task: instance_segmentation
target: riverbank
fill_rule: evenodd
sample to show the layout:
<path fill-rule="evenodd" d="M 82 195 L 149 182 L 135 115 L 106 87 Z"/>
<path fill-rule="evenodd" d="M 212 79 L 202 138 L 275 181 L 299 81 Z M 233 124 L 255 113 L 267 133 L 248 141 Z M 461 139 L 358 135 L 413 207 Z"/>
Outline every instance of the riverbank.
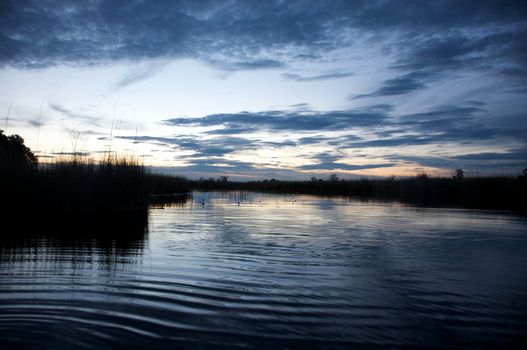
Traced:
<path fill-rule="evenodd" d="M 455 207 L 473 209 L 507 210 L 527 214 L 527 176 L 511 177 L 438 178 L 433 178 L 422 175 L 414 178 L 386 179 L 337 180 L 289 181 L 270 180 L 245 182 L 215 181 L 211 180 L 191 181 L 190 186 L 194 189 L 209 191 L 254 191 L 271 193 L 294 194 L 310 194 L 328 196 L 344 196 L 365 199 L 394 200 L 409 204 L 421 206 L 428 206 Z"/>

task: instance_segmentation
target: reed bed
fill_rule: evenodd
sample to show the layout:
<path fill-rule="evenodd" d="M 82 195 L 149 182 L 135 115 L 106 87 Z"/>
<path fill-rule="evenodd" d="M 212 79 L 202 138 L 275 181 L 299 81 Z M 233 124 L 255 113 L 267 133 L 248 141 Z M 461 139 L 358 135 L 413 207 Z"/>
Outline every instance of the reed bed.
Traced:
<path fill-rule="evenodd" d="M 69 159 L 61 159 L 51 163 L 38 165 L 35 157 L 19 136 L 6 136 L 0 131 L 0 212 L 3 217 L 20 214 L 27 218 L 59 215 L 65 219 L 80 216 L 92 217 L 97 216 L 107 217 L 124 216 L 143 217 L 147 211 L 152 194 L 178 193 L 190 191 L 187 181 L 180 177 L 170 177 L 152 173 L 137 161 L 129 158 L 110 156 L 99 162 L 83 157 L 73 157 Z"/>
<path fill-rule="evenodd" d="M 527 213 L 527 176 L 509 177 L 480 177 L 458 178 L 433 178 L 422 175 L 413 178 L 344 180 L 286 181 L 270 180 L 247 182 L 229 182 L 210 179 L 192 182 L 191 187 L 202 190 L 251 191 L 291 194 L 310 194 L 330 196 L 346 196 L 364 199 L 396 200 L 410 204 L 425 206 L 442 206 L 481 209 L 510 210 Z"/>

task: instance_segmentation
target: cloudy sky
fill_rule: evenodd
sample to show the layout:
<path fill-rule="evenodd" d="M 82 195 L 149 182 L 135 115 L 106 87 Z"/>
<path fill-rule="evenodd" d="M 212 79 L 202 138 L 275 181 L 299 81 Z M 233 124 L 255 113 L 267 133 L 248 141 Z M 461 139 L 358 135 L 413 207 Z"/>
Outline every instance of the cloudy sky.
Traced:
<path fill-rule="evenodd" d="M 435 1 L 320 1 L 193 1 L 0 1 L 0 129 L 21 135 L 43 160 L 78 152 L 98 159 L 109 152 L 142 158 L 147 165 L 191 177 L 227 175 L 237 179 L 273 177 L 291 179 L 339 173 L 343 177 L 378 175 L 412 175 L 424 171 L 437 175 L 449 175 L 454 168 L 462 167 L 470 174 L 518 174 L 527 164 L 527 1 L 439 0 Z"/>

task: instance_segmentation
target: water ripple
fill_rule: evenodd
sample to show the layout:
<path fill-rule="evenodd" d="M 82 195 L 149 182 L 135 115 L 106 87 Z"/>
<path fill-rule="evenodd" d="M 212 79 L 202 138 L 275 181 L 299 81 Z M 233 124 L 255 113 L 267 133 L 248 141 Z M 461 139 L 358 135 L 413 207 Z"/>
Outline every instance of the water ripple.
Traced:
<path fill-rule="evenodd" d="M 524 328 L 527 323 L 527 280 L 523 277 L 527 267 L 527 224 L 523 218 L 497 213 L 448 209 L 420 209 L 385 203 L 364 203 L 346 200 L 299 196 L 292 197 L 246 194 L 238 205 L 238 198 L 211 193 L 196 194 L 206 203 L 151 210 L 148 234 L 144 239 L 65 238 L 48 235 L 4 239 L 0 241 L 0 348 L 136 348 L 169 347 L 210 349 L 223 348 L 301 349 L 398 348 L 512 348 L 525 342 Z"/>

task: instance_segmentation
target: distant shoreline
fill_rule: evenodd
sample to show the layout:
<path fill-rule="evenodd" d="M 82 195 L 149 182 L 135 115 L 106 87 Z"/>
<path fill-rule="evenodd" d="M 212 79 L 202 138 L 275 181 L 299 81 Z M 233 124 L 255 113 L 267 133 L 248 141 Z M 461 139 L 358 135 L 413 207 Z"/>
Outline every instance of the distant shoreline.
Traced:
<path fill-rule="evenodd" d="M 433 178 L 423 173 L 413 178 L 341 180 L 334 174 L 327 180 L 313 178 L 309 181 L 282 181 L 274 179 L 261 181 L 239 182 L 228 181 L 228 177 L 192 180 L 181 177 L 153 173 L 133 159 L 110 157 L 98 163 L 82 157 L 75 157 L 68 161 L 60 161 L 50 164 L 40 165 L 31 150 L 24 145 L 22 138 L 16 135 L 6 136 L 0 132 L 0 215 L 23 214 L 29 216 L 64 215 L 72 217 L 90 215 L 143 215 L 152 203 L 174 203 L 185 201 L 190 190 L 221 191 L 251 191 L 290 194 L 310 194 L 328 196 L 343 196 L 365 199 L 393 200 L 415 205 L 445 206 L 462 208 L 504 210 L 527 214 L 527 173 L 514 177 L 463 177 L 463 169 L 457 169 L 454 178 Z"/>
<path fill-rule="evenodd" d="M 331 180 L 303 181 L 283 181 L 275 180 L 269 181 L 235 182 L 212 180 L 190 181 L 190 187 L 195 190 L 214 191 L 251 191 L 267 193 L 298 194 L 351 197 L 364 200 L 391 200 L 418 206 L 431 206 L 514 211 L 523 214 L 527 214 L 527 176 L 509 177 L 448 178 L 433 178 L 423 175 L 414 178 L 392 179 Z"/>

